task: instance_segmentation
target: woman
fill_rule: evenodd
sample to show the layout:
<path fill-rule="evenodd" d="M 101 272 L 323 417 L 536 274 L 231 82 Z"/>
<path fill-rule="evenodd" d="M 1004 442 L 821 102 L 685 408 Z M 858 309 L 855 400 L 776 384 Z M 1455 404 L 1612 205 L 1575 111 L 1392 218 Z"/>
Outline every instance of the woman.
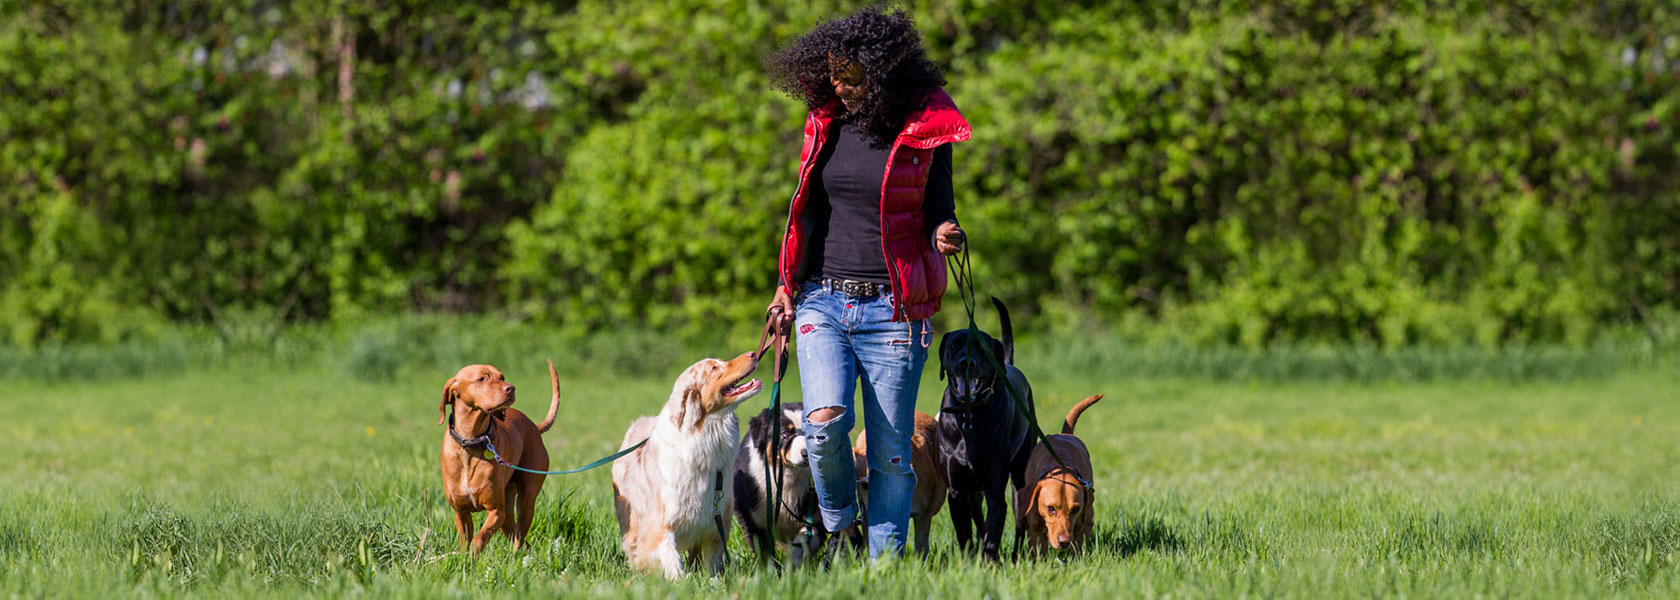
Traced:
<path fill-rule="evenodd" d="M 902 555 L 916 475 L 909 464 L 915 401 L 928 346 L 928 318 L 937 312 L 946 287 L 945 255 L 957 253 L 966 238 L 954 215 L 950 143 L 969 140 L 970 128 L 944 90 L 941 70 L 926 57 L 911 18 L 903 12 L 866 8 L 848 17 L 821 24 L 768 59 L 768 70 L 777 87 L 803 102 L 808 109 L 797 191 L 793 198 L 779 262 L 780 283 L 772 306 L 795 326 L 805 414 L 803 425 L 824 527 L 835 533 L 830 546 L 849 543 L 854 551 L 862 544 L 849 435 L 855 421 L 852 399 L 861 377 L 869 461 L 868 548 L 871 558 L 887 553 Z"/>

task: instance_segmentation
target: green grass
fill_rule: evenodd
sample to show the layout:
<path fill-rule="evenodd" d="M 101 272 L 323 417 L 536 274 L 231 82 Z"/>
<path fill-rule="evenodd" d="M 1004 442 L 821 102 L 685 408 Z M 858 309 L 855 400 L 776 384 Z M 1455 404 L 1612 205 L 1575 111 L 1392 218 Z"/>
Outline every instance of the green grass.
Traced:
<path fill-rule="evenodd" d="M 697 577 L 676 584 L 627 572 L 616 543 L 607 469 L 548 480 L 528 552 L 515 555 L 500 538 L 476 561 L 457 553 L 438 475 L 437 399 L 455 350 L 395 361 L 376 377 L 357 374 L 366 363 L 219 361 L 207 368 L 188 356 L 142 378 L 71 380 L 20 376 L 4 383 L 7 413 L 0 426 L 11 459 L 0 464 L 0 596 L 435 596 L 542 595 L 796 597 L 1472 596 L 1676 596 L 1680 590 L 1680 374 L 1666 359 L 1622 371 L 1597 369 L 1525 382 L 1490 372 L 1469 379 L 1388 377 L 1186 377 L 1130 365 L 1104 369 L 1100 351 L 1038 343 L 1020 355 L 1040 397 L 1040 422 L 1054 424 L 1078 398 L 1101 391 L 1109 396 L 1082 419 L 1080 431 L 1095 455 L 1099 521 L 1091 553 L 1072 561 L 992 566 L 955 554 L 947 514 L 936 520 L 933 559 L 773 576 L 756 572 L 736 528 L 731 570 L 720 578 Z M 565 347 L 548 350 L 565 368 L 559 426 L 545 438 L 558 466 L 575 466 L 612 450 L 632 417 L 658 410 L 674 375 L 569 365 Z M 524 394 L 520 406 L 537 412 L 547 389 L 542 354 L 492 356 Z M 936 406 L 938 383 L 931 370 L 925 376 L 922 409 Z M 388 340 L 350 351 L 322 341 L 324 352 L 371 352 Z M 797 377 L 790 377 L 787 400 L 798 400 Z M 763 395 L 747 403 L 754 412 L 769 400 Z"/>

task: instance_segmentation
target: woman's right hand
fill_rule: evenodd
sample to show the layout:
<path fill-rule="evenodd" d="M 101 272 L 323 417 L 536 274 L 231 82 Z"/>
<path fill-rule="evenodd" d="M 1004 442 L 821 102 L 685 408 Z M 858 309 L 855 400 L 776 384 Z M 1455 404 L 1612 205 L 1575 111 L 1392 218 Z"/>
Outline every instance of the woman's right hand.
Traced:
<path fill-rule="evenodd" d="M 777 285 L 774 298 L 767 308 L 767 314 L 780 316 L 778 326 L 783 329 L 790 327 L 794 319 L 794 306 L 791 298 L 784 287 Z"/>

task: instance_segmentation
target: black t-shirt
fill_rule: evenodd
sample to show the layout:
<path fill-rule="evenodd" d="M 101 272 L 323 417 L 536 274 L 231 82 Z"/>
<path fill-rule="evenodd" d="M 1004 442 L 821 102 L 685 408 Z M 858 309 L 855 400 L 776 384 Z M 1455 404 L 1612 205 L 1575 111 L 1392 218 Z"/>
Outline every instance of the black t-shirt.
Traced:
<path fill-rule="evenodd" d="M 891 284 L 882 245 L 880 206 L 883 180 L 891 145 L 876 147 L 865 133 L 852 122 L 838 122 L 819 154 L 810 180 L 811 190 L 804 213 L 809 220 L 809 239 L 802 267 L 803 277 L 822 277 Z M 952 154 L 950 144 L 935 148 L 923 199 L 924 235 L 930 237 L 940 223 L 955 218 L 952 184 Z"/>

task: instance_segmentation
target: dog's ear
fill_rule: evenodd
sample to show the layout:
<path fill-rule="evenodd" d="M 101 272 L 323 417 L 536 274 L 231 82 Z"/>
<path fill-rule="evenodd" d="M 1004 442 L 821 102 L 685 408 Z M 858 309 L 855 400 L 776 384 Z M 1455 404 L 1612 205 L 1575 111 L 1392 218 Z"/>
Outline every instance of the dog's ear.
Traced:
<path fill-rule="evenodd" d="M 438 425 L 443 425 L 447 417 L 447 412 L 449 406 L 457 396 L 457 387 L 458 383 L 455 378 L 450 378 L 446 382 L 442 392 L 442 396 L 438 408 L 440 415 Z"/>
<path fill-rule="evenodd" d="M 701 403 L 701 392 L 693 386 L 683 391 L 683 396 L 675 416 L 675 424 L 681 427 L 689 427 L 696 426 L 705 416 L 703 407 Z"/>
<path fill-rule="evenodd" d="M 1039 524 L 1043 521 L 1039 511 L 1039 494 L 1044 481 L 1041 480 L 1032 486 L 1026 510 L 1022 520 L 1029 525 L 1034 525 Z"/>
<path fill-rule="evenodd" d="M 688 388 L 683 392 L 682 397 L 678 402 L 675 411 L 671 416 L 673 423 L 680 427 L 686 419 L 689 411 L 689 400 L 693 392 L 692 388 Z"/>
<path fill-rule="evenodd" d="M 771 411 L 767 407 L 763 412 L 749 420 L 746 435 L 747 439 L 755 439 L 760 440 L 765 447 L 767 447 L 770 435 L 775 435 L 770 430 L 769 419 Z"/>
<path fill-rule="evenodd" d="M 941 336 L 940 341 L 940 348 L 938 354 L 942 363 L 943 363 L 950 349 L 952 337 L 957 335 L 959 331 L 967 331 L 965 330 L 954 330 L 948 331 Z"/>
<path fill-rule="evenodd" d="M 1089 524 L 1093 521 L 1094 501 L 1094 490 L 1090 487 L 1081 484 L 1080 487 L 1083 504 L 1081 508 L 1081 523 Z"/>

